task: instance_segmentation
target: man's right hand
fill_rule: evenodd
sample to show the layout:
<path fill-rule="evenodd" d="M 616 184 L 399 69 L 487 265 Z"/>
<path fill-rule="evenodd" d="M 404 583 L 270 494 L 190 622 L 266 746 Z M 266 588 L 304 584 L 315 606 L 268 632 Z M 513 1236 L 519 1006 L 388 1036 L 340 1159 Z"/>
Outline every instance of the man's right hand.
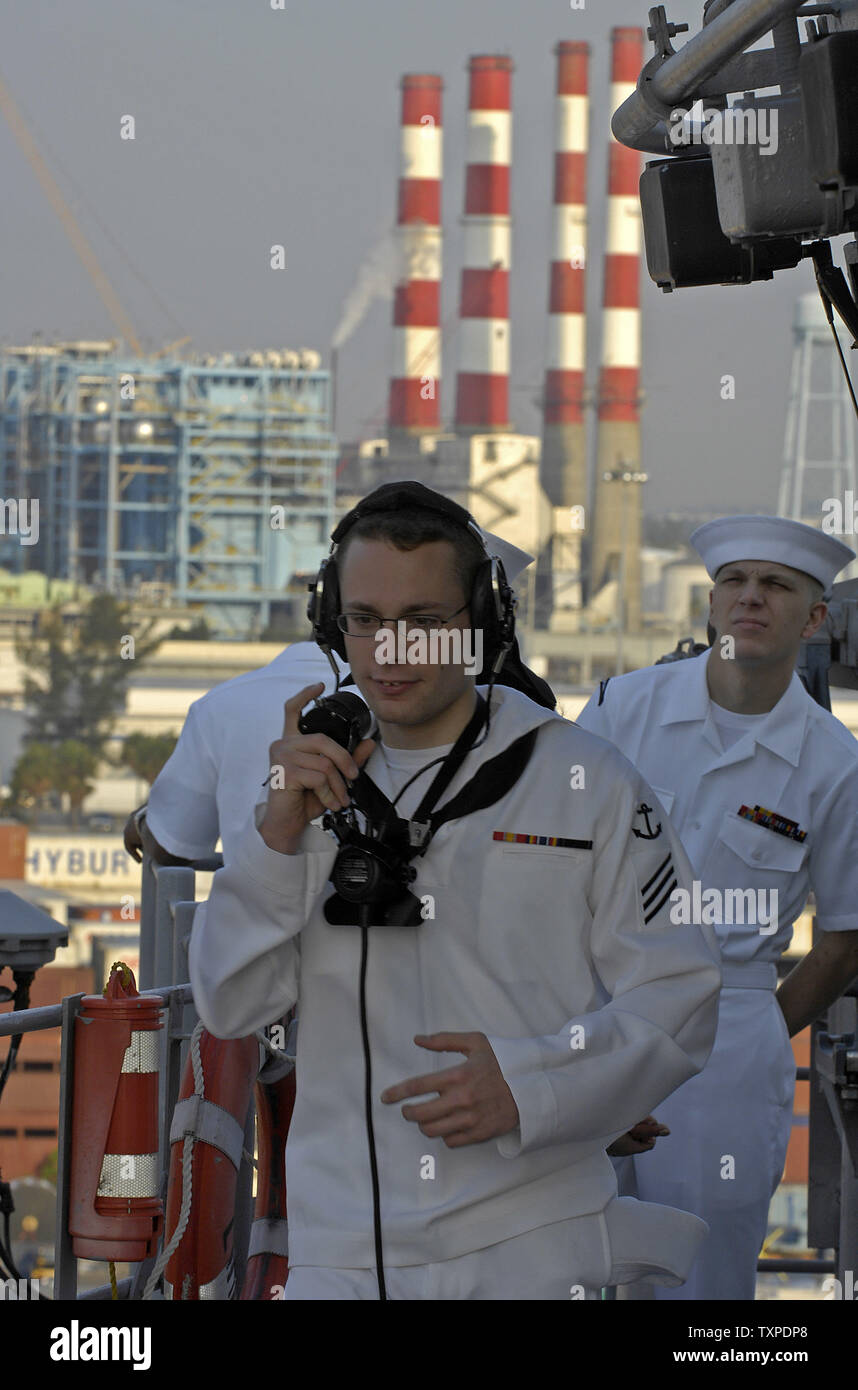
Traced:
<path fill-rule="evenodd" d="M 271 775 L 266 812 L 258 831 L 269 847 L 285 854 L 297 854 L 301 837 L 307 825 L 326 811 L 342 810 L 351 803 L 346 782 L 353 781 L 376 747 L 375 740 L 363 739 L 352 754 L 324 734 L 303 735 L 299 732 L 298 721 L 305 705 L 322 694 L 325 684 L 321 682 L 304 688 L 286 703 L 283 735 L 269 747 L 269 767 Z"/>

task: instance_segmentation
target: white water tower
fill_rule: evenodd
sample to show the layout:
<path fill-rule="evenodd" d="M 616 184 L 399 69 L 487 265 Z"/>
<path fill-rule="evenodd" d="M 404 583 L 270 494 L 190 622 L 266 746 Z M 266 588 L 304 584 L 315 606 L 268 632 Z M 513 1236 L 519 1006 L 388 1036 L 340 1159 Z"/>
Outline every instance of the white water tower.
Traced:
<path fill-rule="evenodd" d="M 831 509 L 824 509 L 825 499 L 838 499 L 842 507 L 844 531 L 840 537 L 854 549 L 858 549 L 858 537 L 850 533 L 852 514 L 847 494 L 857 501 L 855 450 L 855 416 L 832 332 L 818 293 L 809 293 L 798 298 L 793 325 L 794 339 L 782 469 L 777 511 L 781 516 L 820 527 Z M 851 335 L 835 311 L 834 320 L 843 354 L 855 381 L 856 354 L 851 353 Z M 858 575 L 858 564 L 854 563 L 837 578 L 841 580 Z"/>

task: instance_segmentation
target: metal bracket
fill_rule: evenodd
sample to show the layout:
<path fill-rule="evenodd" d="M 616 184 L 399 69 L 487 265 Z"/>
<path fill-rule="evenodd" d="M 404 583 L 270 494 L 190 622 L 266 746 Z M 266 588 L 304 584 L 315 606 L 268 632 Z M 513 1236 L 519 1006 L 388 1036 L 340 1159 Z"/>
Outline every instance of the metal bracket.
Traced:
<path fill-rule="evenodd" d="M 647 30 L 647 36 L 653 43 L 657 56 L 667 58 L 673 56 L 675 52 L 671 40 L 680 33 L 688 32 L 689 24 L 676 24 L 667 20 L 665 5 L 660 5 L 649 10 L 649 18 L 650 24 Z"/>
<path fill-rule="evenodd" d="M 419 848 L 423 846 L 429 834 L 431 826 L 429 822 L 424 822 L 408 821 L 408 828 L 409 844 L 413 847 Z"/>

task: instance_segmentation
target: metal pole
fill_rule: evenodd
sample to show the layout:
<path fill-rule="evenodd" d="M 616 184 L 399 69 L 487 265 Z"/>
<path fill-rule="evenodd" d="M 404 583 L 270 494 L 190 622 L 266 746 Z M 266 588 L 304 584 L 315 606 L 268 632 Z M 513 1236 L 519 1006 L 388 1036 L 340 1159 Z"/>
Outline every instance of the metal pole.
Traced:
<path fill-rule="evenodd" d="M 621 489 L 621 521 L 620 560 L 618 578 L 618 622 L 616 664 L 616 676 L 624 674 L 624 661 L 623 650 L 625 619 L 626 550 L 626 497 L 627 485 L 620 474 L 615 476 L 614 481 L 619 481 Z"/>
<path fill-rule="evenodd" d="M 735 0 L 731 5 L 705 26 L 676 53 L 661 64 L 648 79 L 641 78 L 638 88 L 615 112 L 612 122 L 612 132 L 619 142 L 630 147 L 663 154 L 674 152 L 665 123 L 671 110 L 691 97 L 700 83 L 719 69 L 729 58 L 742 51 L 770 30 L 785 16 L 795 16 L 804 0 Z"/>
<path fill-rule="evenodd" d="M 840 1233 L 837 1257 L 839 1279 L 845 1289 L 848 1270 L 854 1282 L 858 1264 L 858 1163 L 856 1159 L 858 1152 L 858 1117 L 853 1109 L 843 1114 L 843 1128 L 841 1136 Z"/>
<path fill-rule="evenodd" d="M 58 1124 L 56 1224 L 53 1297 L 55 1301 L 73 1300 L 77 1299 L 77 1260 L 72 1247 L 72 1238 L 68 1230 L 69 1222 L 70 1170 L 74 1058 L 74 1027 L 84 994 L 66 997 L 62 1002 L 62 1033 L 60 1071 L 60 1094 Z"/>

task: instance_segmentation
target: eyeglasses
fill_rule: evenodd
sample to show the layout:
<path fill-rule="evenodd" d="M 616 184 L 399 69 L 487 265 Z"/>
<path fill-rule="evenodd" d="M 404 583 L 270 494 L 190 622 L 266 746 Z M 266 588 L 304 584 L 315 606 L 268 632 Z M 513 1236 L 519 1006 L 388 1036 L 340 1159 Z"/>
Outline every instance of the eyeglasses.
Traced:
<path fill-rule="evenodd" d="M 469 606 L 465 603 L 446 619 L 434 614 L 410 614 L 397 618 L 380 617 L 374 614 L 353 612 L 336 615 L 336 624 L 340 631 L 349 636 L 374 636 L 384 624 L 393 626 L 399 622 L 405 622 L 409 628 L 427 632 L 440 629 Z"/>

